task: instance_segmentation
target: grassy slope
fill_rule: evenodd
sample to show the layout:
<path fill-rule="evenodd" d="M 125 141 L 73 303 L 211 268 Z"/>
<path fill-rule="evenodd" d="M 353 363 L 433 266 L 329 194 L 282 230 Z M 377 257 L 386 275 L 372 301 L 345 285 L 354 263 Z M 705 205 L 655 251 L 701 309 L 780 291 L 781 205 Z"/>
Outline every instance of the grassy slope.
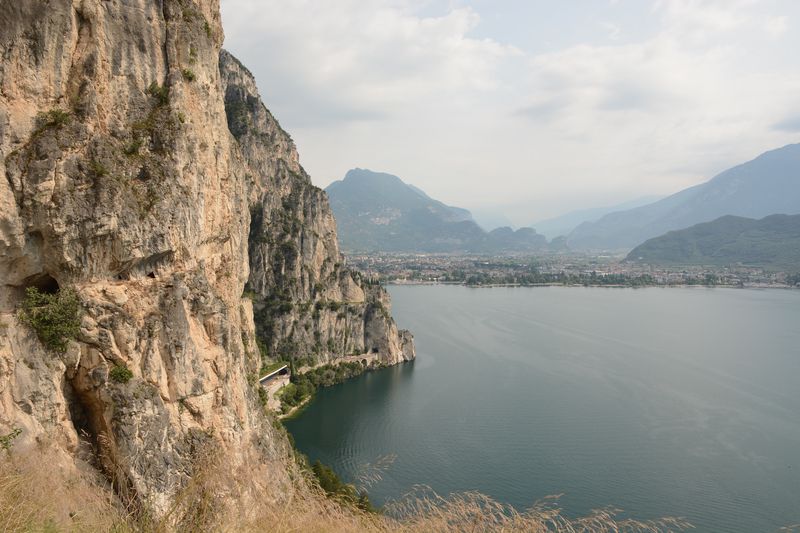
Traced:
<path fill-rule="evenodd" d="M 546 500 L 522 514 L 478 494 L 468 494 L 443 499 L 428 492 L 418 492 L 396 503 L 383 514 L 368 513 L 325 496 L 307 470 L 288 458 L 294 485 L 278 490 L 268 482 L 270 465 L 230 465 L 221 457 L 210 454 L 198 460 L 195 476 L 177 496 L 167 515 L 156 519 L 144 513 L 135 513 L 120 504 L 105 481 L 96 475 L 63 471 L 46 459 L 47 451 L 41 450 L 26 454 L 3 454 L 0 458 L 0 531 L 17 532 L 104 531 L 149 533 L 179 531 L 352 532 L 460 532 L 465 531 L 502 532 L 681 531 L 688 526 L 685 522 L 673 519 L 644 522 L 615 518 L 615 512 L 600 510 L 584 518 L 568 519 L 562 516 L 554 500 Z"/>

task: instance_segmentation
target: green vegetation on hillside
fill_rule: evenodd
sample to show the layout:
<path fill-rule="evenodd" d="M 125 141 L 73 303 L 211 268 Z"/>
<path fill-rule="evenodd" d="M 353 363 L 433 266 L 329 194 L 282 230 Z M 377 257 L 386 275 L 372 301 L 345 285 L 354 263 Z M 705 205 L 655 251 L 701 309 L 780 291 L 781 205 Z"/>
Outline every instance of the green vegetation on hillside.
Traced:
<path fill-rule="evenodd" d="M 0 447 L 3 451 L 10 452 L 13 446 L 14 440 L 21 435 L 22 431 L 21 428 L 15 428 L 9 433 L 4 435 L 0 435 Z"/>
<path fill-rule="evenodd" d="M 358 492 L 354 485 L 342 482 L 333 469 L 317 460 L 311 467 L 312 472 L 327 495 L 351 504 L 364 511 L 373 512 L 377 512 L 377 510 L 372 504 L 366 492 L 364 491 Z"/>
<path fill-rule="evenodd" d="M 58 108 L 54 108 L 46 112 L 39 113 L 36 118 L 36 128 L 34 132 L 34 136 L 49 128 L 59 128 L 69 123 L 71 119 L 71 116 L 69 112 Z"/>
<path fill-rule="evenodd" d="M 81 315 L 81 305 L 76 293 L 71 289 L 63 289 L 53 294 L 41 292 L 37 287 L 27 287 L 25 296 L 18 314 L 20 321 L 31 327 L 36 333 L 41 342 L 51 350 L 62 353 L 66 351 L 69 341 L 77 337 L 80 331 Z"/>
<path fill-rule="evenodd" d="M 259 372 L 261 377 L 271 373 L 288 364 L 286 361 L 280 360 L 275 362 L 262 365 Z"/>
<path fill-rule="evenodd" d="M 131 370 L 124 366 L 118 366 L 113 367 L 109 372 L 109 377 L 114 381 L 121 383 L 126 383 L 134 376 Z"/>
<path fill-rule="evenodd" d="M 713 266 L 742 265 L 776 269 L 800 269 L 800 215 L 773 215 L 759 220 L 730 216 L 725 216 L 711 222 L 696 225 L 683 230 L 674 231 L 647 241 L 630 252 L 626 260 L 654 264 L 708 265 Z"/>
<path fill-rule="evenodd" d="M 318 387 L 327 387 L 341 383 L 348 379 L 358 376 L 370 368 L 370 367 L 357 361 L 334 364 L 325 364 L 301 374 L 292 371 L 291 382 L 280 391 L 281 408 L 284 413 L 288 412 L 294 407 L 303 403 L 312 396 Z"/>

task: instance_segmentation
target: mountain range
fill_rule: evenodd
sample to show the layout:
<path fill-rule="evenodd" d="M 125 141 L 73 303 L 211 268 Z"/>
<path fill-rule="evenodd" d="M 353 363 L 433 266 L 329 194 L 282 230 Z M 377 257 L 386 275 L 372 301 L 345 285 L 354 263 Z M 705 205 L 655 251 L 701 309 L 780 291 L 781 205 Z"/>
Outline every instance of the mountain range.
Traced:
<path fill-rule="evenodd" d="M 585 222 L 595 222 L 603 216 L 613 212 L 631 209 L 652 203 L 664 197 L 662 196 L 645 196 L 611 206 L 605 207 L 598 207 L 576 210 L 554 217 L 537 221 L 530 225 L 536 229 L 536 231 L 549 239 L 553 239 L 560 236 L 568 236 L 576 227 Z"/>
<path fill-rule="evenodd" d="M 332 183 L 326 190 L 337 221 L 341 246 L 347 252 L 425 252 L 456 253 L 460 252 L 499 253 L 554 251 L 627 251 L 661 235 L 666 239 L 650 246 L 667 246 L 667 234 L 730 215 L 741 220 L 758 219 L 775 214 L 800 215 L 800 144 L 793 144 L 762 154 L 753 160 L 724 171 L 708 181 L 657 200 L 643 198 L 611 207 L 579 210 L 538 222 L 538 232 L 531 227 L 514 230 L 506 226 L 487 232 L 478 223 L 469 210 L 447 205 L 394 175 L 357 168 L 349 171 L 343 179 Z M 740 226 L 726 218 L 714 228 L 727 235 Z M 721 260 L 737 262 L 733 254 Z M 677 254 L 675 262 L 690 260 Z M 548 245 L 546 235 L 555 240 Z"/>
<path fill-rule="evenodd" d="M 341 247 L 348 252 L 473 252 L 480 253 L 537 251 L 547 247 L 547 239 L 530 228 L 522 228 L 515 231 L 508 227 L 503 227 L 487 232 L 478 225 L 468 210 L 447 205 L 430 197 L 423 191 L 402 181 L 398 176 L 357 168 L 347 172 L 344 179 L 331 183 L 326 189 L 337 223 Z"/>
<path fill-rule="evenodd" d="M 785 269 L 800 270 L 800 215 L 772 215 L 759 220 L 728 215 L 709 222 L 698 224 L 685 229 L 669 232 L 664 235 L 649 240 L 633 249 L 625 260 L 654 264 L 704 265 L 712 266 L 747 265 Z"/>
<path fill-rule="evenodd" d="M 607 214 L 595 222 L 584 222 L 568 235 L 567 244 L 572 250 L 611 250 L 630 249 L 647 240 L 670 231 L 689 227 L 695 224 L 711 221 L 725 215 L 732 215 L 751 218 L 760 218 L 774 214 L 800 214 L 800 144 L 792 144 L 763 154 L 753 160 L 725 171 L 704 183 L 681 191 L 656 202 L 636 208 Z"/>

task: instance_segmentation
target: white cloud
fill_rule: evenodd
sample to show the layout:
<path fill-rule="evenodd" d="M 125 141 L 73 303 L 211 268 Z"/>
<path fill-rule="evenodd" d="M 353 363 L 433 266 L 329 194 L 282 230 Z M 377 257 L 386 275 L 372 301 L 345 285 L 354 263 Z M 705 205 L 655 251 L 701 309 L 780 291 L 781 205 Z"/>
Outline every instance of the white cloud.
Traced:
<path fill-rule="evenodd" d="M 471 8 L 468 1 L 436 2 L 425 0 L 336 0 L 221 0 L 228 46 L 255 74 L 265 100 L 297 140 L 305 166 L 322 186 L 356 165 L 395 173 L 449 203 L 471 207 L 504 205 L 518 225 L 569 209 L 676 191 L 769 148 L 791 142 L 800 101 L 800 60 L 792 50 L 800 45 L 791 29 L 798 14 L 791 0 L 770 0 L 769 6 L 749 0 L 657 0 L 648 14 L 653 31 L 636 33 L 636 19 L 616 20 L 612 17 L 626 13 L 626 3 L 608 2 L 607 13 L 573 29 L 573 43 L 545 53 L 523 50 L 504 41 L 502 28 L 478 39 L 486 2 Z M 529 21 L 532 33 L 547 20 L 544 13 Z"/>
<path fill-rule="evenodd" d="M 598 179 L 576 178 L 577 182 L 598 192 L 623 189 L 666 193 L 709 177 L 711 173 L 786 141 L 786 135 L 774 135 L 789 129 L 773 127 L 798 100 L 800 77 L 795 70 L 764 70 L 747 59 L 745 52 L 752 41 L 736 39 L 760 26 L 762 18 L 753 15 L 754 2 L 700 2 L 677 0 L 656 2 L 653 15 L 662 17 L 662 30 L 644 41 L 615 45 L 580 45 L 532 57 L 527 101 L 519 113 L 547 129 L 551 142 L 588 160 L 583 171 Z M 564 172 L 579 172 L 563 165 Z"/>
<path fill-rule="evenodd" d="M 770 16 L 765 18 L 764 29 L 772 38 L 779 38 L 785 34 L 788 29 L 788 17 L 784 16 Z"/>
<path fill-rule="evenodd" d="M 600 25 L 602 28 L 606 30 L 609 39 L 614 40 L 618 40 L 622 32 L 622 28 L 617 24 L 609 22 L 601 22 Z"/>
<path fill-rule="evenodd" d="M 265 78 L 259 81 L 268 88 L 272 80 L 279 79 L 282 86 L 291 86 L 291 91 L 276 96 L 291 101 L 288 118 L 309 125 L 331 119 L 328 112 L 319 113 L 321 107 L 341 111 L 333 117 L 340 121 L 380 117 L 401 111 L 414 101 L 447 98 L 451 95 L 494 90 L 497 84 L 495 69 L 497 62 L 520 52 L 489 39 L 477 40 L 466 36 L 478 24 L 479 16 L 470 8 L 455 8 L 438 17 L 419 17 L 414 14 L 415 2 L 374 1 L 367 4 L 351 0 L 340 0 L 336 2 L 227 0 L 223 3 L 226 27 L 249 28 L 243 33 L 228 36 L 235 48 L 260 54 L 268 50 L 270 63 L 266 65 L 256 60 Z"/>
<path fill-rule="evenodd" d="M 673 29 L 679 29 L 686 33 L 698 31 L 709 32 L 734 31 L 748 22 L 747 10 L 755 4 L 758 0 L 656 0 L 654 10 L 662 14 Z"/>

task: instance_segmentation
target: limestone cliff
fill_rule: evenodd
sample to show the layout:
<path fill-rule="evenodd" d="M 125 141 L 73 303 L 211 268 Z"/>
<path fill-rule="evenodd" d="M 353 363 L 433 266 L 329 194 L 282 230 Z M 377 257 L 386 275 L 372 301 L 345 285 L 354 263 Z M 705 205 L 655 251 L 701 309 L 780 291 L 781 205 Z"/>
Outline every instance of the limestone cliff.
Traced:
<path fill-rule="evenodd" d="M 257 332 L 271 354 L 283 357 L 312 355 L 319 359 L 330 360 L 343 355 L 375 353 L 386 363 L 392 364 L 414 358 L 413 342 L 408 331 L 399 331 L 389 313 L 389 297 L 384 289 L 346 268 L 338 248 L 335 223 L 325 192 L 313 185 L 298 161 L 298 155 L 293 142 L 262 103 L 251 73 L 232 56 L 223 51 L 220 60 L 229 128 L 240 145 L 249 170 L 251 218 L 249 242 L 250 274 L 247 286 L 248 293 L 254 300 Z"/>
<path fill-rule="evenodd" d="M 300 167 L 293 144 L 259 101 L 251 75 L 220 49 L 222 33 L 217 0 L 28 0 L 0 3 L 0 172 L 5 178 L 0 181 L 0 436 L 17 427 L 23 430 L 15 445 L 23 448 L 42 441 L 56 445 L 62 462 L 85 456 L 114 480 L 118 490 L 158 511 L 192 473 L 192 452 L 209 441 L 236 460 L 255 454 L 266 467 L 265 480 L 281 484 L 287 443 L 265 419 L 252 383 L 261 363 L 253 317 L 255 301 L 259 332 L 275 355 L 318 348 L 323 355 L 377 349 L 388 363 L 414 357 L 409 335 L 399 332 L 388 314 L 384 291 L 364 283 L 344 268 L 336 246 L 335 226 L 323 192 L 313 187 Z M 62 355 L 47 349 L 16 315 L 25 288 L 34 286 L 45 292 L 74 287 L 84 310 L 79 336 Z M 114 367 L 128 367 L 134 376 L 127 383 L 108 378 Z M 246 282 L 255 298 L 243 298 Z"/>

